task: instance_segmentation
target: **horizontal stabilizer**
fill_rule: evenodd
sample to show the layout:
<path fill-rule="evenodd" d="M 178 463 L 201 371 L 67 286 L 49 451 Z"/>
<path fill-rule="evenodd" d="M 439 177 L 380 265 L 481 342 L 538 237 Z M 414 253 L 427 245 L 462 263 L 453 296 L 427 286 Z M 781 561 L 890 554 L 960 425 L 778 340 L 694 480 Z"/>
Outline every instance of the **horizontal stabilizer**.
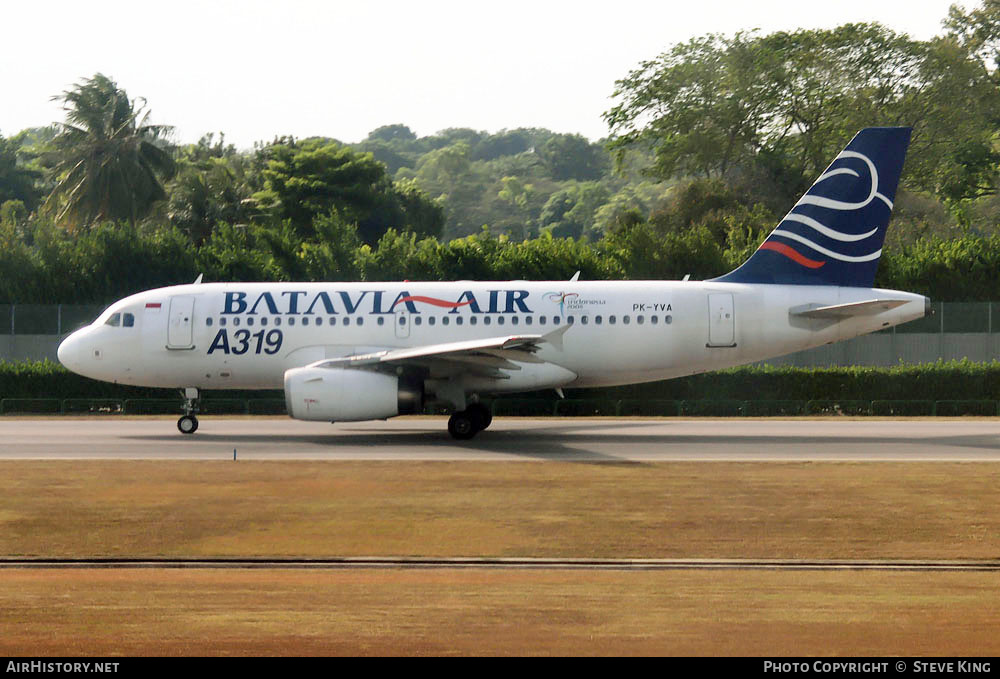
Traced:
<path fill-rule="evenodd" d="M 910 300 L 886 299 L 871 300 L 834 305 L 807 304 L 802 306 L 794 307 L 789 311 L 790 315 L 810 318 L 833 319 L 840 319 L 858 316 L 874 315 L 906 304 Z"/>

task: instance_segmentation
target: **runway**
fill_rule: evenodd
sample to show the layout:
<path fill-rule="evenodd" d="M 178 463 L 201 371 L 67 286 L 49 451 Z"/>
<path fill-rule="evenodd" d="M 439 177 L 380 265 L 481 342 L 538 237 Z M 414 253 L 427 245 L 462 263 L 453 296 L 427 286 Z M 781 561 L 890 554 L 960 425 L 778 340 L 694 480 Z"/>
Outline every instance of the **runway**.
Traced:
<path fill-rule="evenodd" d="M 1000 461 L 1000 418 L 968 419 L 734 419 L 500 418 L 471 441 L 457 442 L 447 434 L 445 418 L 427 417 L 399 418 L 384 422 L 328 424 L 296 421 L 283 418 L 247 418 L 203 417 L 198 433 L 188 437 L 177 432 L 173 419 L 120 417 L 0 418 L 0 459 L 68 460 L 79 459 L 161 460 L 232 460 L 235 452 L 238 460 L 544 461 L 627 462 L 712 461 Z"/>

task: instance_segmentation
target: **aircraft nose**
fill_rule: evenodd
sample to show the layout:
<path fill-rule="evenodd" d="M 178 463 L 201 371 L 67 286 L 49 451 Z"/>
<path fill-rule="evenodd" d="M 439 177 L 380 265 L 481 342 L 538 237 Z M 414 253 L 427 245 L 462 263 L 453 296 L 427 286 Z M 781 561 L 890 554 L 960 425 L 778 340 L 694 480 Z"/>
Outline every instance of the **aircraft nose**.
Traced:
<path fill-rule="evenodd" d="M 82 344 L 81 331 L 76 331 L 64 339 L 60 344 L 57 350 L 57 356 L 60 363 L 68 369 L 74 372 L 78 372 L 81 365 L 81 353 L 83 349 Z"/>

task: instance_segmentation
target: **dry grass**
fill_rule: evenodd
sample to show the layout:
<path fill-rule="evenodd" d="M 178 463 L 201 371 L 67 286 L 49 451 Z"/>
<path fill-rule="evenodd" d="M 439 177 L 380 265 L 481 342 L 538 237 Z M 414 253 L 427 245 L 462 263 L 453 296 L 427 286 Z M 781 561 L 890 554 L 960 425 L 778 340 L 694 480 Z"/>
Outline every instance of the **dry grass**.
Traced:
<path fill-rule="evenodd" d="M 305 462 L 0 462 L 0 554 L 10 556 L 284 556 L 399 555 L 588 557 L 993 558 L 1000 557 L 999 466 L 986 463 L 665 463 L 661 464 Z M 623 572 L 446 570 L 155 570 L 0 570 L 0 655 L 492 654 L 989 655 L 1000 653 L 999 573 L 677 571 Z"/>
<path fill-rule="evenodd" d="M 0 655 L 230 655 L 393 654 L 426 655 L 510 654 L 799 655 L 879 656 L 884 655 L 986 656 L 1000 654 L 1000 607 L 995 596 L 1000 577 L 994 573 L 736 572 L 413 571 L 77 570 L 71 571 L 6 571 L 0 583 Z"/>
<path fill-rule="evenodd" d="M 987 463 L 673 463 L 651 464 L 380 462 L 186 462 L 173 461 L 0 462 L 0 556 L 278 556 L 417 555 L 452 556 L 787 558 L 1000 558 L 1000 512 L 996 512 L 1000 466 Z"/>

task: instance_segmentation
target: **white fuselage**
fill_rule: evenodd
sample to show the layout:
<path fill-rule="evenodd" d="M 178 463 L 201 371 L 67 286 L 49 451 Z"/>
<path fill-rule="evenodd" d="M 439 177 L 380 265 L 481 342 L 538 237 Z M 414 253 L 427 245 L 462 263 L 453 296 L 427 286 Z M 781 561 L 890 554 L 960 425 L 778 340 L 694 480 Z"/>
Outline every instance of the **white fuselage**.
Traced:
<path fill-rule="evenodd" d="M 875 289 L 820 286 L 643 281 L 615 282 L 459 282 L 439 283 L 230 283 L 183 285 L 139 293 L 113 304 L 92 324 L 71 335 L 60 347 L 59 358 L 72 371 L 97 379 L 131 385 L 209 389 L 282 389 L 285 371 L 326 359 L 376 351 L 521 334 L 543 335 L 568 325 L 559 342 L 541 344 L 535 356 L 541 360 L 503 371 L 503 379 L 464 377 L 460 387 L 470 393 L 499 393 L 558 387 L 598 387 L 660 380 L 744 364 L 858 336 L 924 316 L 927 298 L 916 294 Z M 826 306 L 889 297 L 906 303 L 876 313 L 838 318 L 808 318 L 790 312 L 806 305 Z M 446 380 L 455 375 L 434 374 L 432 367 L 428 380 Z"/>

